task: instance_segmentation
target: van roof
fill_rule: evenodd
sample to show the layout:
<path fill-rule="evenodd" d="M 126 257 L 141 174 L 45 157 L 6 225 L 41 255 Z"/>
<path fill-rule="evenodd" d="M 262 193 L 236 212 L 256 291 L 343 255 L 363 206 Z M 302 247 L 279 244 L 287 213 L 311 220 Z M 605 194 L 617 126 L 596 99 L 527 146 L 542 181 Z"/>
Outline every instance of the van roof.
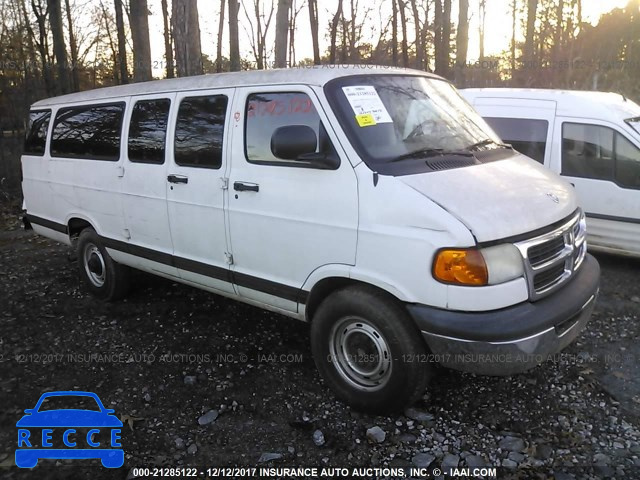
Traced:
<path fill-rule="evenodd" d="M 438 76 L 424 71 L 395 67 L 371 65 L 320 65 L 315 66 L 280 69 L 231 72 L 152 81 L 100 88 L 41 100 L 33 104 L 33 108 L 46 107 L 56 105 L 96 101 L 129 96 L 189 90 L 195 90 L 215 88 L 230 88 L 238 86 L 302 84 L 318 86 L 322 87 L 331 80 L 341 77 L 357 75 L 379 75 L 388 74 L 419 75 L 442 79 Z"/>
<path fill-rule="evenodd" d="M 476 98 L 485 98 L 547 100 L 552 100 L 556 102 L 556 111 L 557 115 L 572 117 L 597 118 L 609 118 L 617 120 L 640 116 L 640 106 L 634 102 L 628 99 L 621 94 L 609 92 L 548 89 L 504 88 L 469 88 L 461 91 L 471 104 Z"/>

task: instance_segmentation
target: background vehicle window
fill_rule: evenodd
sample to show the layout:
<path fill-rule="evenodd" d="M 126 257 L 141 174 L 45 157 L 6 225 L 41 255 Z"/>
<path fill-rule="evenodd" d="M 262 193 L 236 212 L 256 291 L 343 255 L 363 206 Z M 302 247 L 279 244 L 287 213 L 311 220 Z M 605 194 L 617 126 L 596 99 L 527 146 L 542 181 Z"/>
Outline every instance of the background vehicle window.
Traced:
<path fill-rule="evenodd" d="M 640 188 L 640 149 L 633 144 L 621 134 L 616 133 L 616 142 L 615 146 L 616 160 L 616 180 L 619 185 L 631 188 Z"/>
<path fill-rule="evenodd" d="M 529 157 L 541 163 L 544 163 L 548 125 L 548 121 L 536 119 L 485 117 L 484 119 L 501 138 L 507 143 L 512 145 L 516 150 Z"/>
<path fill-rule="evenodd" d="M 165 142 L 168 116 L 170 107 L 170 99 L 155 99 L 153 100 L 142 100 L 135 103 L 132 114 L 130 123 L 128 143 L 128 154 L 129 160 L 133 162 L 161 164 L 164 163 L 165 155 Z"/>
<path fill-rule="evenodd" d="M 206 96 L 185 98 L 181 101 L 178 113 L 175 136 L 174 153 L 176 165 L 217 169 L 221 167 L 224 124 L 225 120 L 228 98 L 223 95 Z"/>
<path fill-rule="evenodd" d="M 24 152 L 25 154 L 42 156 L 44 154 L 48 128 L 51 116 L 51 110 L 47 110 L 45 111 L 34 111 L 30 112 L 26 132 L 24 147 Z"/>
<path fill-rule="evenodd" d="M 115 161 L 119 160 L 122 121 L 124 108 L 124 104 L 116 104 L 93 106 L 80 106 L 60 109 L 57 114 L 52 134 L 51 149 L 52 156 Z"/>
<path fill-rule="evenodd" d="M 250 94 L 247 100 L 246 110 L 245 154 L 248 161 L 254 163 L 294 164 L 301 166 L 296 160 L 287 160 L 276 157 L 271 150 L 271 138 L 275 130 L 280 127 L 295 125 L 304 125 L 312 128 L 318 139 L 318 151 L 329 151 L 333 148 L 311 99 L 307 94 L 299 92 L 289 93 L 270 93 Z"/>
<path fill-rule="evenodd" d="M 592 125 L 572 123 L 564 123 L 562 129 L 562 175 L 597 179 L 612 180 L 614 169 L 614 131 L 607 127 Z"/>

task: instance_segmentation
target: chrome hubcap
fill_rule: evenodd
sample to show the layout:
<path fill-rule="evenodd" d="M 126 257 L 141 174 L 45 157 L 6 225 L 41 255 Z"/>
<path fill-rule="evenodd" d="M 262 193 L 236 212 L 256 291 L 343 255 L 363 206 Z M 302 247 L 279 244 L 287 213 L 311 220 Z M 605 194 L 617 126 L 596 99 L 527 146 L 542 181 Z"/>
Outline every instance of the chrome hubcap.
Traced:
<path fill-rule="evenodd" d="M 346 317 L 337 322 L 331 331 L 330 350 L 332 360 L 337 370 L 344 379 L 357 388 L 368 391 L 377 390 L 385 386 L 389 380 L 392 367 L 391 353 L 385 339 L 377 329 L 360 317 Z"/>
<path fill-rule="evenodd" d="M 99 249 L 96 245 L 90 243 L 85 246 L 83 258 L 85 271 L 92 284 L 97 287 L 102 287 L 105 282 L 106 269 L 104 259 Z"/>

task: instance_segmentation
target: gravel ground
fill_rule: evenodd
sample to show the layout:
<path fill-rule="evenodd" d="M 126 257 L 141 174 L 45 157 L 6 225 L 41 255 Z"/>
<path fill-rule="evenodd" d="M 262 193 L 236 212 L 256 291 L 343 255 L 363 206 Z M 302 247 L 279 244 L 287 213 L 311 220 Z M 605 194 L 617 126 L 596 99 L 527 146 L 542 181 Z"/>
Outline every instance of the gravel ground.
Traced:
<path fill-rule="evenodd" d="M 126 478 L 134 466 L 375 466 L 498 466 L 498 478 L 640 478 L 640 381 L 638 377 L 640 289 L 640 261 L 598 255 L 603 271 L 601 296 L 589 328 L 555 361 L 547 363 L 527 373 L 505 378 L 489 378 L 439 369 L 423 399 L 411 409 L 390 417 L 363 415 L 336 401 L 317 373 L 309 350 L 308 325 L 220 297 L 144 274 L 136 274 L 134 291 L 126 300 L 111 304 L 99 303 L 80 288 L 74 263 L 68 261 L 68 248 L 19 229 L 16 214 L 4 215 L 0 242 L 0 478 Z M 88 470 L 42 461 L 32 472 L 13 467 L 16 422 L 25 408 L 31 408 L 42 393 L 53 390 L 93 390 L 124 422 L 122 441 L 125 452 L 125 468 L 115 471 L 96 466 Z"/>

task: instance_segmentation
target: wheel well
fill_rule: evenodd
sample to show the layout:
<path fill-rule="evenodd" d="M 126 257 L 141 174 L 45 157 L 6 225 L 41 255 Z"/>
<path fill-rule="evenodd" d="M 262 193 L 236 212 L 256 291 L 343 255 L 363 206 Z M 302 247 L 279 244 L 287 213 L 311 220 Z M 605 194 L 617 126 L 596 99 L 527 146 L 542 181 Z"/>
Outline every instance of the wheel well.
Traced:
<path fill-rule="evenodd" d="M 351 285 L 362 285 L 374 289 L 396 301 L 400 301 L 392 294 L 374 285 L 364 282 L 343 277 L 330 277 L 321 280 L 314 285 L 307 299 L 305 310 L 305 316 L 307 321 L 311 321 L 318 307 L 322 302 L 325 299 L 334 292 Z"/>
<path fill-rule="evenodd" d="M 69 236 L 72 240 L 78 236 L 84 228 L 93 227 L 89 222 L 83 219 L 77 218 L 71 218 L 68 223 L 68 232 Z"/>

